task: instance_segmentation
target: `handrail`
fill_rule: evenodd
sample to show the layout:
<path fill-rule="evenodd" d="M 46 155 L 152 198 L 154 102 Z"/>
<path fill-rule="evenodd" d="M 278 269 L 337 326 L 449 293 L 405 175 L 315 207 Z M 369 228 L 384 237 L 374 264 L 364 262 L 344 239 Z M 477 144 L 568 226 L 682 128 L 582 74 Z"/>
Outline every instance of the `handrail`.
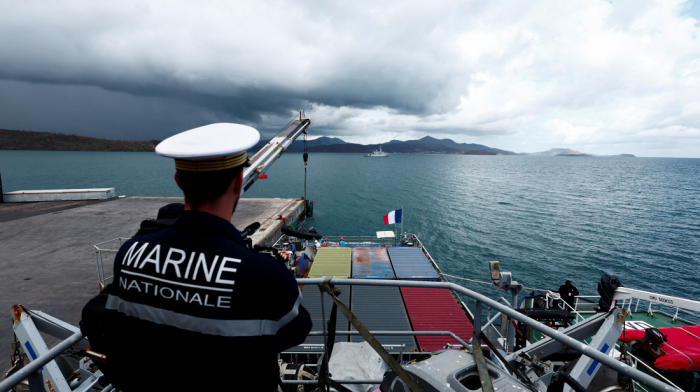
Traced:
<path fill-rule="evenodd" d="M 449 289 L 458 292 L 495 309 L 554 339 L 611 368 L 659 391 L 671 391 L 676 389 L 661 381 L 651 376 L 618 361 L 568 336 L 524 315 L 485 296 L 463 287 L 452 283 L 411 281 L 403 280 L 381 280 L 326 278 L 297 278 L 298 285 L 315 285 L 326 284 L 372 286 L 409 287 Z M 475 314 L 475 321 L 481 315 Z"/>
<path fill-rule="evenodd" d="M 627 307 L 628 312 L 637 312 L 639 308 L 640 300 L 650 303 L 647 309 L 647 313 L 653 314 L 654 313 L 661 313 L 673 319 L 673 321 L 679 320 L 694 325 L 698 325 L 698 323 L 679 317 L 677 313 L 682 312 L 700 318 L 700 314 L 696 313 L 691 310 L 682 307 L 665 304 L 657 302 L 653 302 L 636 296 L 631 298 L 623 298 L 620 307 Z M 590 295 L 579 295 L 574 298 L 600 298 L 600 296 Z M 675 311 L 675 314 L 670 314 L 662 307 L 665 307 Z M 634 298 L 638 299 L 637 300 L 634 306 L 634 311 L 631 310 L 632 304 Z M 593 312 L 585 311 L 576 311 L 582 314 L 584 313 L 588 314 Z M 656 310 L 651 306 L 655 304 L 658 306 L 660 310 Z"/>
<path fill-rule="evenodd" d="M 338 247 L 340 243 L 340 237 L 344 238 L 344 242 L 346 243 L 346 247 L 364 247 L 368 246 L 377 247 L 393 247 L 396 243 L 396 237 L 392 238 L 383 238 L 379 239 L 371 235 L 324 235 L 323 238 L 328 238 L 327 242 L 329 247 Z M 281 246 L 280 240 L 281 240 L 288 235 L 283 235 L 277 239 L 274 246 Z"/>
<path fill-rule="evenodd" d="M 492 325 L 502 314 L 501 312 L 497 312 L 496 315 L 485 323 L 482 327 L 482 331 Z M 499 331 L 497 330 L 499 329 L 494 328 L 494 329 L 499 336 L 503 337 Z M 471 337 L 469 341 L 471 344 L 473 341 L 473 336 Z"/>
<path fill-rule="evenodd" d="M 572 312 L 576 314 L 577 318 L 576 316 L 575 322 L 578 323 L 579 321 L 579 316 L 583 322 L 585 319 L 575 308 L 571 306 L 565 301 L 561 300 L 561 304 L 562 302 L 566 308 L 567 306 Z"/>
<path fill-rule="evenodd" d="M 97 269 L 98 273 L 98 283 L 101 291 L 106 285 L 106 281 L 113 278 L 113 275 L 106 277 L 105 276 L 104 266 L 103 265 L 102 252 L 118 252 L 120 249 L 104 249 L 98 246 L 119 241 L 119 248 L 125 242 L 131 238 L 122 237 L 118 237 L 110 240 L 104 241 L 97 244 L 93 245 L 95 253 Z"/>
<path fill-rule="evenodd" d="M 25 379 L 58 356 L 76 343 L 84 338 L 82 332 L 78 331 L 67 339 L 64 340 L 48 351 L 21 368 L 16 372 L 4 380 L 0 382 L 0 392 L 6 392 Z"/>
<path fill-rule="evenodd" d="M 679 389 L 682 389 L 676 385 L 669 380 L 658 372 L 652 367 L 649 366 L 631 353 L 628 352 L 624 355 L 628 355 L 637 361 L 637 363 L 641 363 L 646 369 L 654 373 L 657 377 L 661 378 L 669 384 Z M 616 349 L 620 350 L 620 345 L 616 343 L 615 345 Z"/>
<path fill-rule="evenodd" d="M 429 282 L 398 280 L 343 279 L 337 278 L 298 278 L 296 282 L 300 285 L 315 285 L 326 284 L 372 286 L 434 288 L 449 289 L 474 299 L 478 304 L 482 303 L 493 308 L 510 317 L 517 320 L 549 337 L 577 350 L 583 354 L 633 379 L 658 391 L 673 391 L 674 387 L 638 370 L 620 362 L 570 337 L 497 302 L 485 296 L 455 284 L 443 282 Z M 79 341 L 85 336 L 79 331 L 63 341 L 4 380 L 0 384 L 0 392 L 6 392 Z M 477 334 L 481 330 L 480 326 L 476 325 L 474 329 L 478 328 Z M 476 324 L 480 324 L 481 320 L 474 320 Z M 480 313 L 476 312 L 476 317 L 480 317 Z"/>
<path fill-rule="evenodd" d="M 499 301 L 503 302 L 506 306 L 511 307 L 511 303 L 506 299 L 502 296 L 498 298 L 497 301 Z"/>
<path fill-rule="evenodd" d="M 431 263 L 438 273 L 442 273 L 439 267 L 427 250 L 423 245 L 422 241 L 420 240 L 416 234 L 410 234 L 417 240 L 415 241 L 419 244 L 420 250 L 421 248 L 426 255 Z M 409 233 L 405 233 L 403 234 L 407 234 Z"/>

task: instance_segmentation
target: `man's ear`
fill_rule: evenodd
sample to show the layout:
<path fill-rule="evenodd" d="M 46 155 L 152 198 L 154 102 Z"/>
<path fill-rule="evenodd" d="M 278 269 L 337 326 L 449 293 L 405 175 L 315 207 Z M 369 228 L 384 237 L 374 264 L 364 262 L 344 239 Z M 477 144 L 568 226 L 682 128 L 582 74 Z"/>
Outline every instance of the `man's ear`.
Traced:
<path fill-rule="evenodd" d="M 243 171 L 241 170 L 238 175 L 234 178 L 233 183 L 233 190 L 236 195 L 240 195 L 242 189 L 243 177 Z"/>
<path fill-rule="evenodd" d="M 174 177 L 176 183 L 181 190 L 182 190 L 182 188 L 179 178 L 178 171 L 176 171 Z"/>

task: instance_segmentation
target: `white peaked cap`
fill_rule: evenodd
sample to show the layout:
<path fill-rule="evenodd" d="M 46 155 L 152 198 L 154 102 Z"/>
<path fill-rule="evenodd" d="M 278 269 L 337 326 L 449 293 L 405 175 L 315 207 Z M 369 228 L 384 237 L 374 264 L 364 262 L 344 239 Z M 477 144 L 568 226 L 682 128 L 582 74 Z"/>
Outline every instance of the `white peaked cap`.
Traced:
<path fill-rule="evenodd" d="M 247 161 L 246 151 L 256 145 L 260 139 L 260 133 L 255 129 L 247 125 L 228 123 L 217 123 L 200 127 L 180 133 L 164 140 L 156 146 L 156 153 L 164 157 L 175 158 L 176 162 L 176 168 L 180 170 L 197 171 L 209 171 L 226 169 L 242 165 Z"/>

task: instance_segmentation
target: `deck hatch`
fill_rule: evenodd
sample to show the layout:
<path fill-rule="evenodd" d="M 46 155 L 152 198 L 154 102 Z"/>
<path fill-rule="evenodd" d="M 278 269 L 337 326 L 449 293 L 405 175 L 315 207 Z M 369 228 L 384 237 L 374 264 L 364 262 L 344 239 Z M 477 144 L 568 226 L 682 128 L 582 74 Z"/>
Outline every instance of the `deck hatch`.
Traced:
<path fill-rule="evenodd" d="M 354 286 L 352 290 L 352 303 L 351 310 L 368 330 L 373 331 L 411 331 L 411 327 L 401 294 L 397 287 L 359 286 Z M 415 340 L 412 336 L 374 336 L 382 344 L 405 344 L 404 352 L 412 352 L 417 346 Z M 360 336 L 351 336 L 351 342 L 363 342 L 364 338 Z M 399 352 L 400 348 L 388 348 L 389 353 Z M 351 331 L 355 329 L 351 325 Z"/>
<path fill-rule="evenodd" d="M 420 248 L 410 247 L 393 247 L 388 249 L 388 253 L 396 276 L 400 279 L 428 281 L 439 281 L 439 276 L 437 272 L 426 256 Z"/>
<path fill-rule="evenodd" d="M 351 266 L 352 248 L 346 247 L 337 247 L 335 248 L 320 248 L 316 255 L 310 272 L 308 277 L 326 277 L 347 278 L 351 277 Z"/>
<path fill-rule="evenodd" d="M 472 337 L 473 327 L 466 315 L 455 299 L 447 289 L 437 289 L 400 287 L 401 293 L 414 331 L 450 331 L 466 341 Z M 451 336 L 418 336 L 416 338 L 419 348 L 428 351 L 435 351 L 444 348 L 447 343 L 458 344 Z"/>
<path fill-rule="evenodd" d="M 385 248 L 353 248 L 352 263 L 352 278 L 375 279 L 393 279 L 395 276 L 389 257 Z"/>

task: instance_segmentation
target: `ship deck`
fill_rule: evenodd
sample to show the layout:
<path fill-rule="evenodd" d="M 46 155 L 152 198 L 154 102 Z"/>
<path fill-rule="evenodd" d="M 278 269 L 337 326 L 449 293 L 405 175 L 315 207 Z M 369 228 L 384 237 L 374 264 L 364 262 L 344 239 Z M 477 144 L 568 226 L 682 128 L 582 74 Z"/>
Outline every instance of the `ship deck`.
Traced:
<path fill-rule="evenodd" d="M 118 237 L 131 237 L 137 230 L 142 220 L 156 217 L 159 208 L 169 203 L 182 202 L 181 198 L 129 197 L 102 201 L 15 203 L 0 203 L 0 304 L 0 314 L 8 317 L 5 322 L 0 323 L 0 370 L 4 372 L 10 367 L 11 342 L 13 338 L 12 325 L 9 321 L 10 307 L 15 304 L 22 304 L 30 309 L 41 310 L 73 325 L 78 325 L 82 308 L 90 298 L 98 293 L 98 280 L 94 245 Z M 299 199 L 253 199 L 243 198 L 239 203 L 231 222 L 240 229 L 255 221 L 262 223 L 261 229 L 251 237 L 256 244 L 271 244 L 281 233 L 282 221 L 278 219 L 280 215 L 291 220 L 300 219 L 305 203 Z M 46 340 L 50 346 L 56 340 Z"/>
<path fill-rule="evenodd" d="M 473 328 L 463 307 L 454 295 L 447 290 L 369 286 L 342 286 L 339 298 L 370 331 L 451 331 L 466 342 L 472 337 Z M 397 279 L 441 282 L 441 277 L 429 257 L 422 248 L 388 244 L 356 244 L 348 243 L 346 247 L 332 246 L 319 248 L 309 271 L 304 275 L 310 277 L 328 277 L 362 279 Z M 374 336 L 393 355 L 436 351 L 444 348 L 448 344 L 459 344 L 450 336 L 382 336 Z M 322 332 L 324 319 L 328 321 L 332 305 L 332 299 L 326 294 L 322 308 L 320 291 L 317 287 L 306 286 L 302 288 L 303 297 L 302 304 L 310 313 L 314 324 L 311 331 Z M 293 362 L 300 356 L 308 363 L 315 363 L 311 355 L 318 357 L 323 350 L 323 336 L 309 336 L 304 343 L 283 353 L 283 357 Z M 336 326 L 336 332 L 351 332 L 356 331 L 339 311 Z M 363 338 L 358 335 L 336 335 L 335 342 L 364 342 Z"/>

